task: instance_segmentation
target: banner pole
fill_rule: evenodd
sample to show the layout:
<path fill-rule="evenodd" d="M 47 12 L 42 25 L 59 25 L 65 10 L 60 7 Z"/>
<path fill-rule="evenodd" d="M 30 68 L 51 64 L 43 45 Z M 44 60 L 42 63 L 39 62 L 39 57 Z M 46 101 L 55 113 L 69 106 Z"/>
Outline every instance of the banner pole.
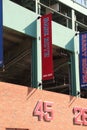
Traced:
<path fill-rule="evenodd" d="M 3 67 L 3 21 L 2 18 L 3 20 L 2 16 L 3 18 L 2 14 L 3 10 L 2 12 L 2 0 L 0 0 L 0 67 Z"/>

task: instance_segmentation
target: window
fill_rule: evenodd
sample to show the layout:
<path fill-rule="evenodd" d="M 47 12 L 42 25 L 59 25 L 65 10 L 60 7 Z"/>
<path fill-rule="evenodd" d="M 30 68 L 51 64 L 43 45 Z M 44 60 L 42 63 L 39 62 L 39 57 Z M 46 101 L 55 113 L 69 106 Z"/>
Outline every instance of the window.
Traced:
<path fill-rule="evenodd" d="M 70 56 L 70 52 L 66 50 L 63 50 L 65 49 L 59 47 L 53 46 L 53 56 L 54 72 L 54 78 L 55 76 L 54 80 L 44 81 L 43 81 L 42 85 L 43 83 L 43 89 L 46 90 L 50 91 L 55 92 L 66 94 L 71 94 L 72 89 L 71 82 L 71 75 L 70 77 L 71 73 L 71 65 Z"/>
<path fill-rule="evenodd" d="M 28 9 L 32 11 L 35 11 L 35 1 L 33 0 L 10 0 Z"/>

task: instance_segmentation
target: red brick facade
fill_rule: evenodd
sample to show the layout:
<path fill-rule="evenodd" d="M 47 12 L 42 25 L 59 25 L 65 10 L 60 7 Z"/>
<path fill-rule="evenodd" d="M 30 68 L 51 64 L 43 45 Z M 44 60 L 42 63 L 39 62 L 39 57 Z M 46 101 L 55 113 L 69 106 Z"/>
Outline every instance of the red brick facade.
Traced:
<path fill-rule="evenodd" d="M 68 95 L 66 95 L 50 92 L 40 90 L 36 89 L 32 89 L 27 87 L 21 86 L 5 83 L 0 82 L 0 130 L 87 130 L 87 125 L 85 125 L 87 120 L 86 113 L 87 115 L 87 113 L 81 110 L 87 110 L 87 99 L 83 99 L 75 97 L 72 97 Z M 42 104 L 42 108 L 39 107 L 42 112 L 42 117 L 40 114 L 42 121 L 38 120 L 38 116 L 34 116 L 33 114 L 35 109 L 35 107 L 38 101 L 40 101 Z M 53 119 L 50 119 L 50 121 L 46 121 L 48 120 L 48 116 L 46 119 L 46 115 L 49 116 L 53 116 Z M 76 106 L 79 110 L 80 108 L 79 112 L 76 113 L 75 108 Z M 75 124 L 74 118 L 76 119 L 77 123 L 77 124 Z M 77 118 L 77 114 L 79 113 L 79 115 Z M 83 123 L 82 121 L 83 119 L 85 123 Z M 80 125 L 77 125 L 81 121 Z M 45 111 L 45 108 L 47 112 L 43 112 Z M 51 105 L 48 103 L 52 103 Z M 48 111 L 52 110 L 51 111 L 51 112 Z M 85 116 L 85 117 L 83 116 L 84 114 Z"/>

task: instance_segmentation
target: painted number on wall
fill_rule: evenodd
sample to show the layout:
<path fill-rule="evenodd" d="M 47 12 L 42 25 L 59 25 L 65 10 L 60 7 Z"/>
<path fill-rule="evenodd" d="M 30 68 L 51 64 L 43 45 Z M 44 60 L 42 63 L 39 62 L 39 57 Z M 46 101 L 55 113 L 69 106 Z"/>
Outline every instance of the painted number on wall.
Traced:
<path fill-rule="evenodd" d="M 75 115 L 74 120 L 74 124 L 81 125 L 87 125 L 87 108 L 83 108 L 75 107 L 73 110 L 73 111 Z"/>
<path fill-rule="evenodd" d="M 33 115 L 38 117 L 38 120 L 41 121 L 42 119 L 49 122 L 52 120 L 53 120 L 54 113 L 52 108 L 53 104 L 53 102 L 45 101 L 44 102 L 41 100 L 40 99 L 37 103 L 33 112 Z"/>

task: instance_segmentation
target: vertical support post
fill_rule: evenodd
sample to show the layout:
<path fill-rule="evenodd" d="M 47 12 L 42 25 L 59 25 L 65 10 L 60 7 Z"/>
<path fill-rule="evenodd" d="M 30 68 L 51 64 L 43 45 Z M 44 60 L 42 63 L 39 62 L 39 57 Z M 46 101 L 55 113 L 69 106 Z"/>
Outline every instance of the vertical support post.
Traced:
<path fill-rule="evenodd" d="M 0 0 L 0 67 L 3 67 L 3 17 L 2 19 L 3 15 L 2 17 L 3 10 L 3 6 L 2 8 L 3 5 L 2 2 L 4 1 Z"/>
<path fill-rule="evenodd" d="M 33 39 L 32 44 L 32 73 L 31 71 L 32 77 L 31 86 L 35 88 L 37 88 L 37 44 L 36 39 Z"/>
<path fill-rule="evenodd" d="M 76 96 L 76 79 L 75 70 L 76 72 L 75 67 L 75 55 L 76 54 L 72 53 L 71 58 L 71 76 L 72 80 L 71 81 L 72 87 L 71 91 L 72 89 L 71 95 Z"/>
<path fill-rule="evenodd" d="M 40 10 L 41 6 L 37 3 L 39 3 L 39 0 L 35 0 L 36 2 L 35 1 L 36 5 L 35 3 L 36 9 L 36 14 L 40 14 Z"/>
<path fill-rule="evenodd" d="M 74 50 L 75 50 L 71 57 L 72 62 L 70 63 L 72 63 L 71 66 L 72 82 L 72 95 L 77 96 L 79 97 L 80 95 L 80 84 L 79 71 L 79 38 L 80 37 L 76 36 L 74 38 Z"/>
<path fill-rule="evenodd" d="M 72 89 L 71 89 L 71 59 L 70 59 L 70 62 L 68 62 L 68 75 L 69 75 L 69 93 L 70 95 L 72 94 Z M 72 54 L 70 53 L 70 55 Z M 71 57 L 70 58 L 71 58 Z"/>
<path fill-rule="evenodd" d="M 40 19 L 37 19 L 37 74 L 38 88 L 41 89 L 42 89 L 42 60 L 41 47 L 41 23 Z"/>
<path fill-rule="evenodd" d="M 40 24 L 40 19 L 37 19 L 37 38 L 33 40 L 32 49 L 32 87 L 39 88 L 37 89 L 42 89 L 42 64 L 41 49 L 41 30 L 40 26 L 41 22 Z"/>
<path fill-rule="evenodd" d="M 75 20 L 76 20 L 75 16 L 75 12 L 72 8 L 72 30 L 75 31 Z"/>
<path fill-rule="evenodd" d="M 40 16 L 41 12 L 41 5 L 39 3 L 38 8 L 38 13 Z M 37 1 L 39 2 L 40 0 Z"/>
<path fill-rule="evenodd" d="M 35 2 L 36 14 L 38 14 L 38 0 L 35 0 Z"/>

